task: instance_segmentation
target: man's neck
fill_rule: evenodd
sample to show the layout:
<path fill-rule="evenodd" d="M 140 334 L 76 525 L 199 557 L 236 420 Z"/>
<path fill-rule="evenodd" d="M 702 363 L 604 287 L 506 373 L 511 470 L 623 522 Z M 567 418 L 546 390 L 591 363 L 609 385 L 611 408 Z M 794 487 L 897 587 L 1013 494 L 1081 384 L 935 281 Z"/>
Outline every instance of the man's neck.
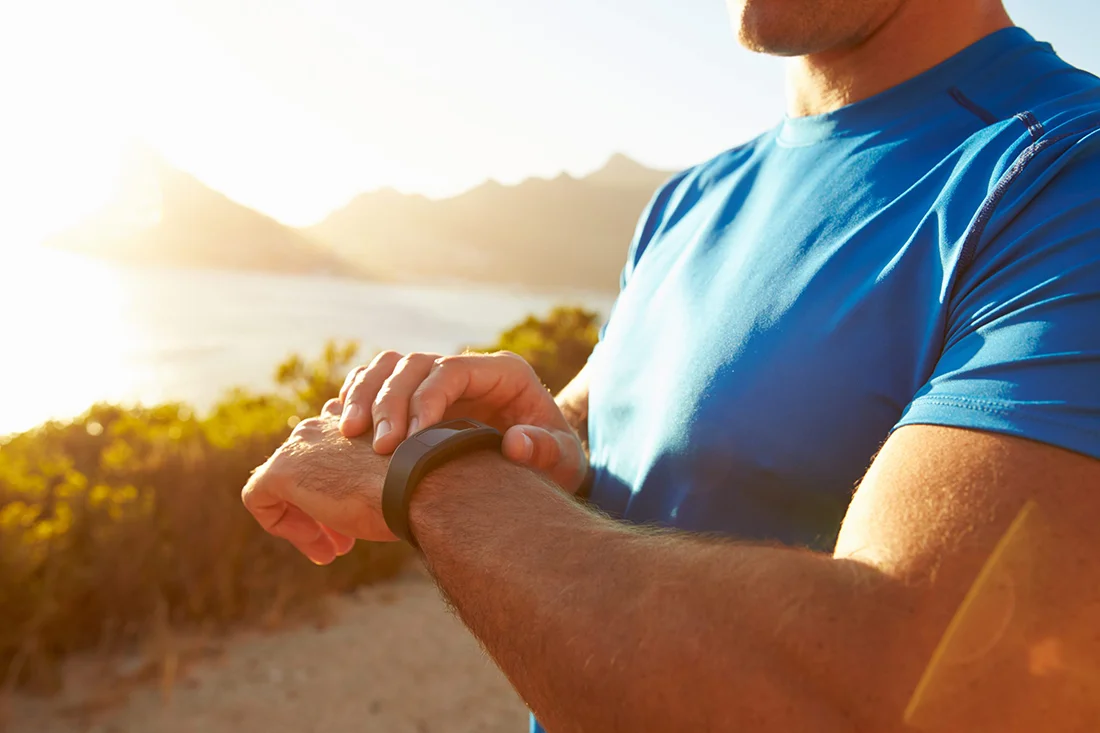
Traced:
<path fill-rule="evenodd" d="M 787 77 L 788 116 L 797 117 L 826 113 L 877 94 L 901 83 L 931 68 L 991 33 L 1013 25 L 1000 3 L 974 3 L 946 0 L 941 2 L 907 2 L 863 41 L 851 46 L 793 58 L 789 63 Z"/>

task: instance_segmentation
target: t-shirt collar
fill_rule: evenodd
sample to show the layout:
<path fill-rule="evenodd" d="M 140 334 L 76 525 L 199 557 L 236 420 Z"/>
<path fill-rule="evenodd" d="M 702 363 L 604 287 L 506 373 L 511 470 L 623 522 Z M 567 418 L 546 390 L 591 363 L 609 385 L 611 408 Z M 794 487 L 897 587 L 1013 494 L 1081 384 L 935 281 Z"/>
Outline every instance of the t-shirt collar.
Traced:
<path fill-rule="evenodd" d="M 778 130 L 778 141 L 782 144 L 797 146 L 808 145 L 834 137 L 866 134 L 881 130 L 927 108 L 930 99 L 945 93 L 971 76 L 978 73 L 995 59 L 1009 52 L 1037 42 L 1028 32 L 1018 27 L 1011 27 L 994 32 L 932 68 L 900 84 L 871 97 L 824 114 L 795 118 L 785 117 Z"/>

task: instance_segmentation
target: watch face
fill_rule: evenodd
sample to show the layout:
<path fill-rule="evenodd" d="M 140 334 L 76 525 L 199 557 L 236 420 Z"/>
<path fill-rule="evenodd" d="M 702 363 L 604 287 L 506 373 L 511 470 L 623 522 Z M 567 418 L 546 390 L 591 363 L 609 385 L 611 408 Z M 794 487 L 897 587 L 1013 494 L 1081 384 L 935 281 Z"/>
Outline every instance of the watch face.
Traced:
<path fill-rule="evenodd" d="M 429 428 L 423 431 L 416 436 L 416 440 L 421 443 L 430 447 L 437 445 L 458 433 L 468 430 L 479 428 L 481 426 L 465 421 L 458 420 L 446 423 L 446 427 L 437 427 Z"/>

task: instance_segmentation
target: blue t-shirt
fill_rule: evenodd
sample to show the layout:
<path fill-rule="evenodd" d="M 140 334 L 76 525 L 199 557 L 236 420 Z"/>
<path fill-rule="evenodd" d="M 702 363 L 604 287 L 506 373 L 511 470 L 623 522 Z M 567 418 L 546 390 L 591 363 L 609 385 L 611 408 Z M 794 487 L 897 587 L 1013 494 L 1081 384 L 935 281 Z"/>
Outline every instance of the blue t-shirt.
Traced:
<path fill-rule="evenodd" d="M 996 32 L 929 71 L 870 99 L 821 116 L 785 120 L 772 132 L 675 177 L 654 198 L 639 225 L 623 275 L 623 288 L 590 365 L 589 434 L 596 505 L 621 519 L 831 551 L 855 486 L 892 430 L 911 423 L 953 426 L 1021 436 L 1100 458 L 1100 79 L 1070 66 L 1020 28 Z"/>
<path fill-rule="evenodd" d="M 1071 67 L 1018 27 L 995 33 L 922 75 L 865 101 L 819 116 L 785 120 L 777 129 L 676 177 L 657 194 L 639 227 L 623 277 L 623 289 L 590 364 L 589 429 L 595 504 L 623 519 L 830 550 L 856 484 L 893 428 L 918 422 L 1015 434 L 1100 458 L 1100 79 Z"/>

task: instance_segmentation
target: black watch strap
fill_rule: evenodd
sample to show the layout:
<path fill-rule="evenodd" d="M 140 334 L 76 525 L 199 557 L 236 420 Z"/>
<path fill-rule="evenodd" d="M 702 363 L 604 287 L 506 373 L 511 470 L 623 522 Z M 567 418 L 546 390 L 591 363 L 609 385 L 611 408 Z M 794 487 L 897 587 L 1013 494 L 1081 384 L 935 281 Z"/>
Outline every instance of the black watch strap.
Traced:
<path fill-rule="evenodd" d="M 452 459 L 483 449 L 500 449 L 502 434 L 493 428 L 473 420 L 462 419 L 444 422 L 418 432 L 401 443 L 392 456 L 383 487 L 382 501 L 383 517 L 389 529 L 398 537 L 419 548 L 409 526 L 409 507 L 415 488 L 428 472 Z"/>

